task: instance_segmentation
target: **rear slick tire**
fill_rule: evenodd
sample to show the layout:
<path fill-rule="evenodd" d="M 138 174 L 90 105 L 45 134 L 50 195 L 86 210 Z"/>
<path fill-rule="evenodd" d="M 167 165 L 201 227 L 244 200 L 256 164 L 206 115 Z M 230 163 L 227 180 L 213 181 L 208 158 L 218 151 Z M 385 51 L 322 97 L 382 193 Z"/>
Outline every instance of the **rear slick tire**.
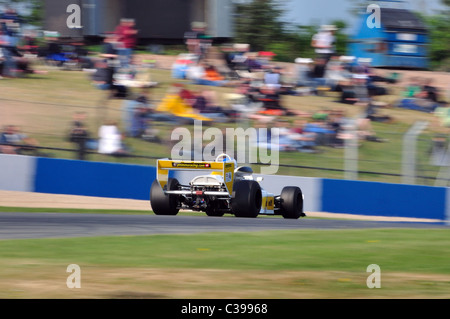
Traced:
<path fill-rule="evenodd" d="M 153 212 L 157 215 L 177 215 L 179 211 L 178 207 L 178 195 L 171 195 L 165 194 L 163 189 L 157 180 L 155 179 L 151 186 L 150 195 L 150 201 Z M 167 190 L 177 190 L 179 183 L 176 179 L 169 179 L 169 180 L 165 187 L 163 187 Z"/>

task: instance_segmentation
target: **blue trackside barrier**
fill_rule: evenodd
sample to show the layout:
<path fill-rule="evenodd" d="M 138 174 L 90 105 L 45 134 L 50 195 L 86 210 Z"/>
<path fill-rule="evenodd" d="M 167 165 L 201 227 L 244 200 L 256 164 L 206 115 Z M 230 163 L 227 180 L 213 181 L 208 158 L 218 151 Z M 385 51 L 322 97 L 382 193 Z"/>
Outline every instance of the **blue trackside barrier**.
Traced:
<path fill-rule="evenodd" d="M 326 212 L 356 214 L 375 216 L 404 217 L 433 219 L 446 220 L 447 193 L 448 189 L 443 187 L 436 187 L 370 182 L 323 179 L 322 184 L 322 211 Z"/>
<path fill-rule="evenodd" d="M 267 175 L 261 183 L 266 190 L 278 194 L 284 186 L 297 186 L 301 187 L 305 196 L 305 212 L 324 212 L 376 216 L 416 218 L 442 220 L 450 221 L 450 188 L 360 181 L 297 177 L 291 176 Z M 116 198 L 143 200 L 149 200 L 149 192 L 151 184 L 156 177 L 156 168 L 151 166 L 69 160 L 18 156 L 0 154 L 0 189 L 4 190 Z M 188 182 L 192 176 L 187 172 L 184 174 L 172 175 L 184 183 Z"/>
<path fill-rule="evenodd" d="M 37 158 L 36 173 L 34 184 L 34 191 L 42 193 L 64 194 L 103 197 L 116 198 L 122 198 L 144 200 L 149 200 L 149 191 L 151 183 L 156 177 L 156 168 L 148 166 L 119 164 L 57 159 Z"/>

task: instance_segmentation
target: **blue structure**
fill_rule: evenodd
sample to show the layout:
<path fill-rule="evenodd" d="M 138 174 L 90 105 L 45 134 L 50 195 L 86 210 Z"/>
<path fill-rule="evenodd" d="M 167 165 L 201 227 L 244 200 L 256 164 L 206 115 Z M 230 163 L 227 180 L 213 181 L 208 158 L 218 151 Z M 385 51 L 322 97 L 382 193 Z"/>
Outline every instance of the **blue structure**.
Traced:
<path fill-rule="evenodd" d="M 372 66 L 377 67 L 410 68 L 419 69 L 427 69 L 429 63 L 427 50 L 428 38 L 428 30 L 422 21 L 412 12 L 406 9 L 398 8 L 394 8 L 388 4 L 399 4 L 403 1 L 373 1 L 380 6 L 379 16 L 377 16 L 375 11 L 367 13 L 361 15 L 361 20 L 357 33 L 350 39 L 349 50 L 349 55 L 359 58 L 368 58 L 372 59 Z M 379 25 L 374 25 L 377 17 L 379 19 Z"/>

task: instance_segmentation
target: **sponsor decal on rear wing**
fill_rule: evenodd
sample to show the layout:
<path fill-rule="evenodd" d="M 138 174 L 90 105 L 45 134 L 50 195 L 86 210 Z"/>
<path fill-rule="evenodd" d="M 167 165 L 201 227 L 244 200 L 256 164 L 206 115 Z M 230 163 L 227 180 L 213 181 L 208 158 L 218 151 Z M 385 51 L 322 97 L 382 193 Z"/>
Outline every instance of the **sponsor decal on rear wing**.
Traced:
<path fill-rule="evenodd" d="M 211 174 L 218 174 L 222 176 L 228 190 L 231 196 L 233 184 L 235 164 L 231 161 L 223 162 L 199 161 L 188 161 L 178 160 L 162 159 L 157 161 L 157 179 L 163 189 L 166 184 L 167 184 L 169 176 L 169 171 L 176 170 L 180 170 L 201 171 L 205 170 L 211 172 Z"/>

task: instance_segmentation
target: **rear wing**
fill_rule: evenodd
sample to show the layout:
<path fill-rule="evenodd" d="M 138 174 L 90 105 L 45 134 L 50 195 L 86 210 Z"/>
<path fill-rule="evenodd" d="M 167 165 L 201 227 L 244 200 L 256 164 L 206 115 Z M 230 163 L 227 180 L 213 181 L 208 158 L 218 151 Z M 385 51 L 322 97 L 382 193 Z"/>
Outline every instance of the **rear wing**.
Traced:
<path fill-rule="evenodd" d="M 213 174 L 217 174 L 222 176 L 228 191 L 231 196 L 233 186 L 235 165 L 233 161 L 220 162 L 210 161 L 187 161 L 179 160 L 161 159 L 157 161 L 157 179 L 163 189 L 166 184 L 167 184 L 169 176 L 169 171 L 179 170 L 192 171 L 207 171 Z"/>

